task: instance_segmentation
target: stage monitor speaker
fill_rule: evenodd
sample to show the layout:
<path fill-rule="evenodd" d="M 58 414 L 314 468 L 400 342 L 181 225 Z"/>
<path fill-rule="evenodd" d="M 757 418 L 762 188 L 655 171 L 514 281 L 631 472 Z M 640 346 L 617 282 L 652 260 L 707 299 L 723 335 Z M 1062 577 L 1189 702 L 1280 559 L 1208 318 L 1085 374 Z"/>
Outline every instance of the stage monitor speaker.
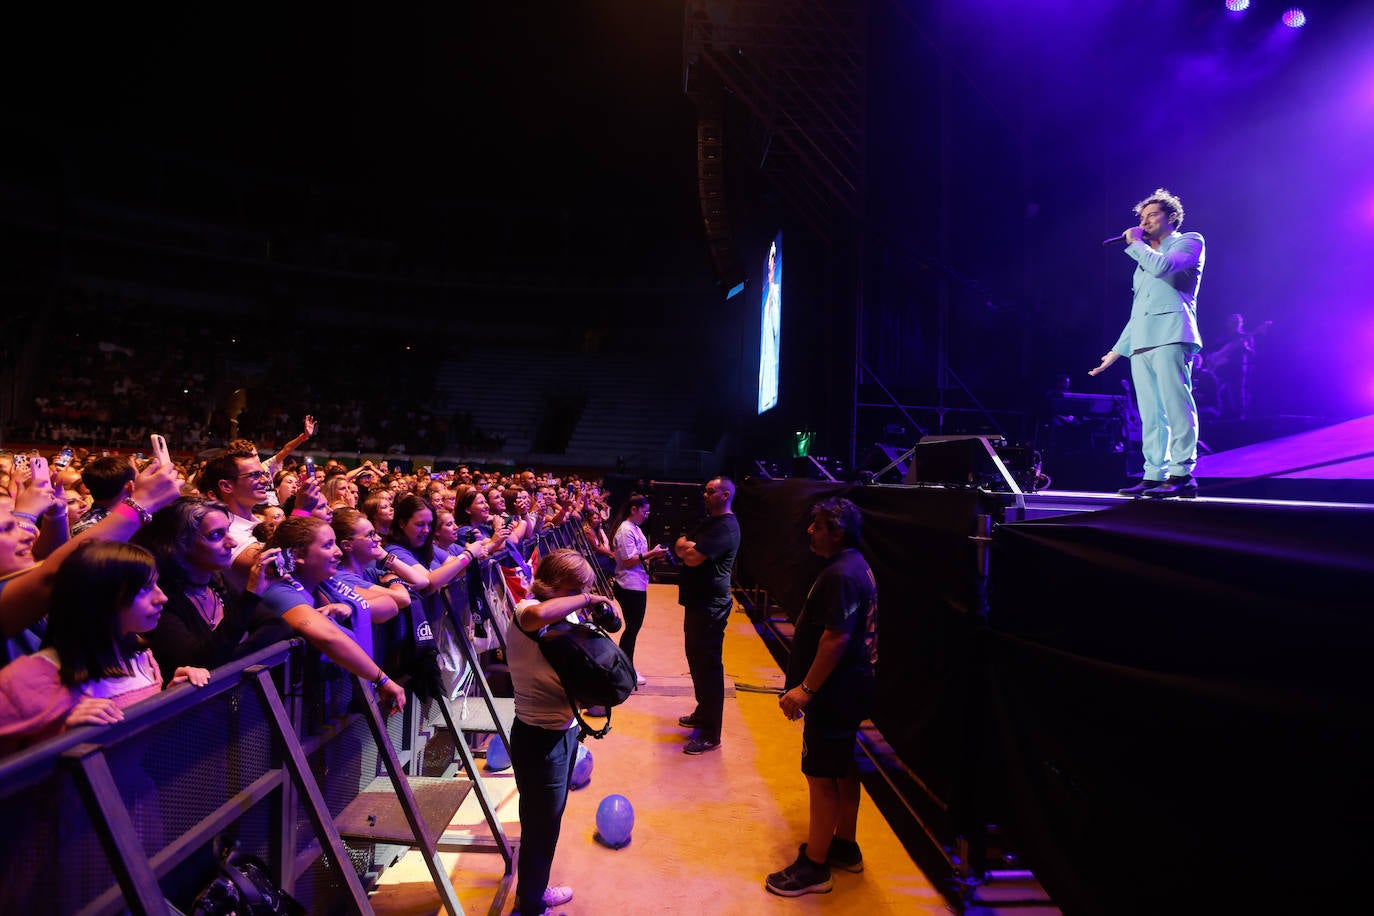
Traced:
<path fill-rule="evenodd" d="M 910 460 L 906 449 L 880 442 L 875 442 L 862 457 L 859 470 L 861 474 L 867 471 L 875 482 L 896 482 L 906 480 L 909 470 Z"/>
<path fill-rule="evenodd" d="M 904 480 L 905 484 L 940 484 L 948 486 L 971 487 L 979 485 L 989 472 L 1000 477 L 989 455 L 989 448 L 995 450 L 1006 446 L 1006 440 L 1000 437 L 969 435 L 927 436 L 921 439 L 912 452 L 910 468 Z"/>
<path fill-rule="evenodd" d="M 671 548 L 678 538 L 697 525 L 706 515 L 703 493 L 704 483 L 650 481 L 648 496 L 651 501 L 651 513 L 646 534 L 651 546 L 661 544 Z M 652 565 L 652 579 L 656 582 L 676 582 L 678 567 L 666 561 L 659 561 Z"/>

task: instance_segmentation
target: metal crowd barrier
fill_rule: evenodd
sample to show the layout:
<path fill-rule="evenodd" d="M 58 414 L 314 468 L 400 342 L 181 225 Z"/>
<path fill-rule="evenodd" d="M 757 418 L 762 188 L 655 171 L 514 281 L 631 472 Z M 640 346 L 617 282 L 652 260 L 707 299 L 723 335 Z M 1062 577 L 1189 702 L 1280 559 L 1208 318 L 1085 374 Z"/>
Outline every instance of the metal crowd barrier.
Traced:
<path fill-rule="evenodd" d="M 471 636 L 479 617 L 496 629 L 500 649 L 516 603 L 498 562 L 488 562 L 471 578 L 454 582 L 435 605 L 457 638 L 457 651 L 471 672 L 455 697 L 421 703 L 411 694 L 404 715 L 381 717 L 367 685 L 337 668 L 299 639 L 285 641 L 215 670 L 207 687 L 177 686 L 131 708 L 122 722 L 109 726 L 82 726 L 0 761 L 0 913 L 148 914 L 188 912 L 197 892 L 216 874 L 215 843 L 228 840 L 267 863 L 279 885 L 313 912 L 371 912 L 365 885 L 408 848 L 422 849 L 444 907 L 460 914 L 456 897 L 436 857 L 437 849 L 480 849 L 502 854 L 507 871 L 490 912 L 500 912 L 511 880 L 516 844 L 507 840 L 481 783 L 468 738 L 496 733 L 508 742 L 513 710 L 509 697 L 493 695 Z M 438 788 L 435 776 L 466 787 L 455 799 L 475 787 L 494 837 L 486 840 L 451 835 L 441 820 L 451 799 L 423 814 Z M 596 565 L 578 521 L 539 533 L 536 551 L 573 547 Z M 426 739 L 442 724 L 463 747 L 444 748 L 437 761 L 426 750 Z M 395 805 L 385 831 L 368 830 L 368 812 L 385 795 Z M 467 780 L 453 780 L 455 768 L 464 770 Z"/>
<path fill-rule="evenodd" d="M 214 840 L 228 836 L 267 862 L 284 888 L 301 886 L 294 851 L 297 822 L 304 822 L 317 847 L 329 853 L 312 863 L 338 891 L 333 909 L 370 913 L 363 887 L 348 858 L 298 741 L 283 696 L 292 693 L 293 649 L 301 643 L 292 639 L 217 669 L 206 687 L 177 686 L 131 708 L 122 722 L 109 726 L 80 726 L 0 762 L 0 808 L 6 828 L 0 835 L 0 912 L 105 914 L 181 912 L 172 900 L 187 908 L 201 886 L 215 874 Z"/>

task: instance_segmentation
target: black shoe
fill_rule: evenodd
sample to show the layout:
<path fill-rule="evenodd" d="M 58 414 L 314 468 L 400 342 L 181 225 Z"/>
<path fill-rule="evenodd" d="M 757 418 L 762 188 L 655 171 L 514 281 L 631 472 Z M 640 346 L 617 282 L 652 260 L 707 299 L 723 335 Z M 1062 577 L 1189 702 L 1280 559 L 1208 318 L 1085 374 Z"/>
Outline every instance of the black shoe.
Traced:
<path fill-rule="evenodd" d="M 1198 486 L 1194 478 L 1190 475 L 1184 476 L 1169 476 L 1165 482 L 1145 491 L 1144 495 L 1151 498 L 1180 498 L 1185 499 L 1196 498 L 1198 491 Z"/>
<path fill-rule="evenodd" d="M 698 755 L 719 749 L 720 745 L 720 740 L 711 740 L 701 737 L 691 739 L 684 748 L 683 753 L 689 755 Z"/>
<path fill-rule="evenodd" d="M 780 896 L 796 897 L 814 893 L 828 893 L 834 888 L 828 865 L 814 863 L 807 857 L 803 846 L 795 862 L 778 872 L 768 875 L 765 882 L 767 891 Z"/>
<path fill-rule="evenodd" d="M 1144 479 L 1136 484 L 1118 489 L 1117 494 L 1124 496 L 1137 497 L 1149 490 L 1160 486 L 1165 482 L 1156 480 Z"/>
<path fill-rule="evenodd" d="M 682 728 L 694 729 L 699 727 L 701 723 L 693 714 L 678 717 L 678 723 Z"/>

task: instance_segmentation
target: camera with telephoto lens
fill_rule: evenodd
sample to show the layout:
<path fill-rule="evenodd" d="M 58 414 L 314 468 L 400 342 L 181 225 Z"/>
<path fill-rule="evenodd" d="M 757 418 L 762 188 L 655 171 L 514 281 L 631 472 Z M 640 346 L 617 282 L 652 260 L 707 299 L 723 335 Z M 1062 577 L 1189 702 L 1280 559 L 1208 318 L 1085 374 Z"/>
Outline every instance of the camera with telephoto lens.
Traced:
<path fill-rule="evenodd" d="M 587 616 L 592 623 L 609 633 L 617 633 L 623 625 L 621 620 L 608 603 L 604 602 L 595 602 L 588 608 Z"/>

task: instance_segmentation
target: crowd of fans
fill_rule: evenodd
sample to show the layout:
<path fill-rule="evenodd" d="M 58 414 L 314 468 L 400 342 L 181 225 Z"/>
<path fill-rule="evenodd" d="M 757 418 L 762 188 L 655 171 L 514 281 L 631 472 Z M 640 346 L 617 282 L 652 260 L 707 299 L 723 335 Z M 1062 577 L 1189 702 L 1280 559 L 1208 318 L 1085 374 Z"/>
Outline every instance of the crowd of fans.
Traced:
<path fill-rule="evenodd" d="M 0 454 L 0 621 L 6 642 L 0 672 L 0 754 L 8 753 L 77 725 L 119 721 L 126 706 L 172 683 L 205 684 L 216 667 L 293 634 L 301 635 L 342 668 L 373 682 L 382 698 L 397 707 L 404 703 L 397 641 L 387 625 L 411 604 L 432 602 L 437 590 L 468 570 L 496 562 L 509 569 L 513 592 L 530 585 L 529 560 L 541 533 L 577 519 L 594 542 L 611 512 L 598 482 L 528 470 L 506 474 L 461 466 L 446 472 L 404 471 L 367 460 L 352 469 L 332 459 L 318 465 L 294 451 L 317 430 L 309 416 L 299 434 L 264 460 L 255 441 L 234 440 L 207 456 L 175 459 L 149 445 L 145 459 L 102 455 L 80 445 L 48 455 Z"/>

